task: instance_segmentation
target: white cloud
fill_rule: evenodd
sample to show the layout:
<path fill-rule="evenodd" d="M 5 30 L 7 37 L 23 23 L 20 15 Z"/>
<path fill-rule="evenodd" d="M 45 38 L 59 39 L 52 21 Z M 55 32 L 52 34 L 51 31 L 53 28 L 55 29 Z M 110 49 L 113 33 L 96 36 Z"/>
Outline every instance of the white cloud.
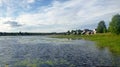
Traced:
<path fill-rule="evenodd" d="M 16 14 L 14 13 L 16 13 L 20 14 L 19 13 L 29 10 L 30 8 L 31 10 L 31 8 L 29 4 L 34 3 L 36 1 L 34 0 L 0 0 L 0 11 L 4 11 L 3 14 L 4 16 L 9 17 L 7 16 L 12 17 Z"/>
<path fill-rule="evenodd" d="M 2 2 L 2 0 L 0 0 L 0 5 Z"/>
<path fill-rule="evenodd" d="M 119 0 L 111 0 L 107 1 L 101 0 L 70 0 L 65 2 L 53 1 L 53 3 L 51 5 L 40 7 L 38 11 L 35 13 L 23 13 L 19 15 L 19 16 L 15 18 L 17 19 L 12 19 L 8 18 L 1 20 L 3 21 L 10 20 L 14 20 L 20 23 L 21 24 L 22 24 L 26 25 L 21 28 L 16 28 L 16 30 L 20 30 L 29 31 L 40 31 L 44 32 L 51 31 L 66 31 L 66 30 L 75 28 L 79 26 L 79 28 L 83 27 L 84 25 L 97 23 L 98 22 L 101 20 L 103 20 L 110 21 L 108 20 L 112 17 L 111 16 L 117 13 L 120 13 L 120 9 L 119 6 L 120 8 Z M 35 1 L 33 0 L 27 0 L 28 3 L 32 3 Z M 21 3 L 25 5 L 22 7 L 28 6 L 24 4 L 26 3 Z M 30 26 L 31 26 L 31 30 L 30 30 Z M 8 9 L 10 12 L 9 8 Z M 10 13 L 9 11 L 8 13 Z M 11 29 L 13 29 L 12 27 Z M 14 13 L 14 10 L 13 11 Z"/>
<path fill-rule="evenodd" d="M 27 0 L 29 4 L 30 3 L 32 3 L 36 0 Z"/>
<path fill-rule="evenodd" d="M 0 32 L 9 31 L 11 31 L 12 27 L 11 29 L 10 25 L 5 25 L 4 22 L 6 22 L 8 20 L 12 20 L 12 18 L 0 18 Z"/>

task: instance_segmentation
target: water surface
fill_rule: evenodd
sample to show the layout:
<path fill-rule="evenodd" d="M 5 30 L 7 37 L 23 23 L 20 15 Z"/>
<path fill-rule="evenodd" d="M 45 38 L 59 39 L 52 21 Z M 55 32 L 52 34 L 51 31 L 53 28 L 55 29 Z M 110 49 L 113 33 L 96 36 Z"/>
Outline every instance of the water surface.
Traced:
<path fill-rule="evenodd" d="M 95 43 L 91 41 L 81 40 L 73 40 L 63 39 L 51 38 L 47 36 L 1 36 L 0 39 L 0 67 L 4 67 L 7 63 L 9 67 L 88 67 L 105 66 L 120 66 L 120 58 L 119 56 L 115 56 L 110 52 L 108 48 L 106 48 L 100 49 L 96 47 Z"/>

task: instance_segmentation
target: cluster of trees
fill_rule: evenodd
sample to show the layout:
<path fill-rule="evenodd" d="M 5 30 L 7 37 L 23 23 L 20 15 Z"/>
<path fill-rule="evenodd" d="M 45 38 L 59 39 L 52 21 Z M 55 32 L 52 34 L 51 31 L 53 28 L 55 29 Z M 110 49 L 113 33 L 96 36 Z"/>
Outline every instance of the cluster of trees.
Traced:
<path fill-rule="evenodd" d="M 97 33 L 103 33 L 110 32 L 116 34 L 120 34 L 120 15 L 118 14 L 117 14 L 113 16 L 111 22 L 109 24 L 108 29 L 106 26 L 105 21 L 100 21 L 98 24 L 97 28 L 95 29 Z M 82 30 L 72 30 L 70 31 L 71 30 L 67 31 L 67 35 L 73 34 L 77 35 L 75 34 L 80 34 L 84 31 Z M 88 29 L 87 29 L 87 31 L 93 31 Z"/>
<path fill-rule="evenodd" d="M 33 35 L 31 36 L 36 35 L 34 36 L 39 35 L 59 35 L 66 34 L 64 32 L 58 33 L 54 32 L 50 33 L 36 33 L 32 32 L 34 33 L 30 32 L 0 32 L 0 36 L 29 36 Z"/>
<path fill-rule="evenodd" d="M 76 35 L 77 33 L 78 35 L 81 34 L 82 30 L 72 30 L 70 31 L 71 30 L 67 31 L 67 35 L 74 34 Z"/>
<path fill-rule="evenodd" d="M 110 32 L 116 34 L 120 34 L 120 15 L 118 14 L 117 14 L 113 16 L 108 28 L 107 30 L 107 28 L 104 21 L 100 21 L 98 24 L 97 29 L 97 33 L 103 33 Z"/>

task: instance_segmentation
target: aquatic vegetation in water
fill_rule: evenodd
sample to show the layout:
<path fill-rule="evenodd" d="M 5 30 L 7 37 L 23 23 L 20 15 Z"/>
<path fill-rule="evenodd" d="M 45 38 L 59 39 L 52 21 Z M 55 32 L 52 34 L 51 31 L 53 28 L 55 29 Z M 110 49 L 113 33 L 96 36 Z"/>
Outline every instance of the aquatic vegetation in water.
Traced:
<path fill-rule="evenodd" d="M 72 65 L 72 67 L 76 65 L 71 64 L 67 61 L 63 59 L 61 60 L 57 61 L 59 60 L 56 61 L 55 59 L 54 61 L 50 60 L 43 61 L 39 60 L 32 60 L 34 61 L 30 60 L 32 61 L 25 60 L 16 62 L 14 65 L 14 67 L 27 67 L 25 66 L 32 67 L 67 67 L 67 66 L 71 67 Z"/>

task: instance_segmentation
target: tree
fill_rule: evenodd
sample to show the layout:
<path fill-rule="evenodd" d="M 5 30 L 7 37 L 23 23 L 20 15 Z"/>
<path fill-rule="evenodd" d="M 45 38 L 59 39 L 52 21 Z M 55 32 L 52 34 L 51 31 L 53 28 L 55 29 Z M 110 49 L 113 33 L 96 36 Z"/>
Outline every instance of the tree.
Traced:
<path fill-rule="evenodd" d="M 78 31 L 77 29 L 79 35 L 80 34 L 82 33 L 82 30 L 79 29 Z"/>
<path fill-rule="evenodd" d="M 69 35 L 72 33 L 68 30 L 67 33 Z"/>
<path fill-rule="evenodd" d="M 109 25 L 109 30 L 111 33 L 120 34 L 120 15 L 118 14 L 114 15 L 114 17 L 113 15 L 112 20 Z"/>
<path fill-rule="evenodd" d="M 104 21 L 100 21 L 98 24 L 97 29 L 97 33 L 106 33 L 107 31 L 107 29 Z"/>

